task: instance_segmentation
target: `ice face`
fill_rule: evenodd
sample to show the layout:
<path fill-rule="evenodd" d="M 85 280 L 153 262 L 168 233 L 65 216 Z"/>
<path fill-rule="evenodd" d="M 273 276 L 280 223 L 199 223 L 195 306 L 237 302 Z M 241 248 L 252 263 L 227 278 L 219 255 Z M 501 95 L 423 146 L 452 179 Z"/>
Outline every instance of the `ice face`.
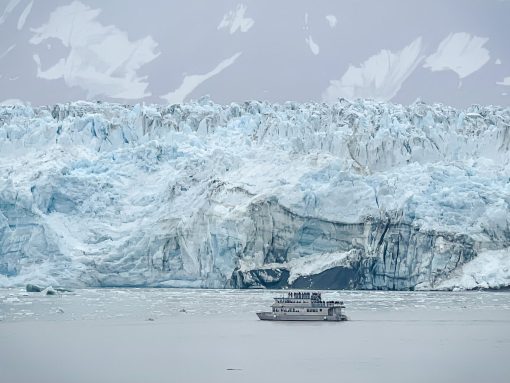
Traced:
<path fill-rule="evenodd" d="M 220 106 L 205 98 L 189 104 L 124 106 L 116 104 L 80 102 L 44 107 L 13 106 L 0 108 L 0 286 L 28 283 L 75 286 L 281 287 L 289 284 L 384 289 L 439 288 L 452 276 L 458 279 L 463 265 L 489 249 L 508 255 L 510 186 L 509 181 L 510 109 L 491 106 L 473 106 L 465 110 L 419 102 L 406 106 L 362 100 L 351 102 L 343 99 L 332 105 L 288 103 L 281 105 L 255 101 Z M 501 287 L 508 279 L 499 277 L 483 287 Z M 478 287 L 470 280 L 468 288 Z"/>

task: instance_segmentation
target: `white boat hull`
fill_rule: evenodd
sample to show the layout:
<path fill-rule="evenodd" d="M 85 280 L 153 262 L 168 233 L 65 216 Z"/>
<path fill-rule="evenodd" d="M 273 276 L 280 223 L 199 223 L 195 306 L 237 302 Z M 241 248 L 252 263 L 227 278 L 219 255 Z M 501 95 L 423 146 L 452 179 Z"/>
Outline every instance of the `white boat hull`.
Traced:
<path fill-rule="evenodd" d="M 334 321 L 336 322 L 341 321 L 345 321 L 349 318 L 343 314 L 339 315 L 313 315 L 308 314 L 304 315 L 291 313 L 284 313 L 262 312 L 258 312 L 257 315 L 260 320 L 277 321 Z"/>

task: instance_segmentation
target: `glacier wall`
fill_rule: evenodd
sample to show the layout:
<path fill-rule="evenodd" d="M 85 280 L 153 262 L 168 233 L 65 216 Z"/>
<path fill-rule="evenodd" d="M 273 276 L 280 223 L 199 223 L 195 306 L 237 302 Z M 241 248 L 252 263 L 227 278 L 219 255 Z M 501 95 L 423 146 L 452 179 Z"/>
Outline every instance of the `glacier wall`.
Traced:
<path fill-rule="evenodd" d="M 127 105 L 81 102 L 44 107 L 14 106 L 0 108 L 0 287 L 31 283 L 77 287 L 88 286 L 263 287 L 406 289 L 500 288 L 510 285 L 510 214 L 510 108 L 475 105 L 465 110 L 419 102 L 406 106 L 363 100 L 352 102 L 342 99 L 333 105 L 288 103 L 281 105 L 254 101 L 220 106 L 205 98 L 183 105 Z"/>

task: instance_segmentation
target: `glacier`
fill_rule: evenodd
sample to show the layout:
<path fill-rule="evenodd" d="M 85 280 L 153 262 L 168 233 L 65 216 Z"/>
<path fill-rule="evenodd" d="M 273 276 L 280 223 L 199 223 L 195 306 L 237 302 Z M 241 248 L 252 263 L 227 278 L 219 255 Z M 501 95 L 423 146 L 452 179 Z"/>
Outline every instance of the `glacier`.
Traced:
<path fill-rule="evenodd" d="M 475 105 L 463 110 L 419 101 L 407 106 L 368 100 L 339 100 L 332 104 L 286 102 L 282 104 L 254 101 L 219 105 L 205 97 L 191 103 L 170 105 L 127 105 L 84 101 L 37 107 L 24 105 L 0 106 L 0 286 L 7 287 L 29 283 L 67 287 L 154 286 L 165 287 L 258 288 L 441 289 L 503 288 L 510 286 L 510 108 Z"/>

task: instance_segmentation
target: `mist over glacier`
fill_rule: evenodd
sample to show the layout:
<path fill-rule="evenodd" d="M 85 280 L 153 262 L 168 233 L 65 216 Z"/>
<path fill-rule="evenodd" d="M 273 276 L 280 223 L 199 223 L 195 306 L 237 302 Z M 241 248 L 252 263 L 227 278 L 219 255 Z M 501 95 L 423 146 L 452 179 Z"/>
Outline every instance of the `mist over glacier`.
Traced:
<path fill-rule="evenodd" d="M 253 101 L 222 106 L 204 97 L 197 102 L 173 105 L 134 105 L 81 102 L 44 107 L 0 106 L 0 287 L 34 283 L 69 286 L 268 287 L 396 289 L 498 288 L 510 285 L 509 219 L 510 185 L 510 108 L 474 105 L 462 111 L 441 104 L 429 105 L 419 102 L 406 106 L 363 100 L 352 102 L 342 99 L 332 105 L 308 103 L 275 104 Z"/>

